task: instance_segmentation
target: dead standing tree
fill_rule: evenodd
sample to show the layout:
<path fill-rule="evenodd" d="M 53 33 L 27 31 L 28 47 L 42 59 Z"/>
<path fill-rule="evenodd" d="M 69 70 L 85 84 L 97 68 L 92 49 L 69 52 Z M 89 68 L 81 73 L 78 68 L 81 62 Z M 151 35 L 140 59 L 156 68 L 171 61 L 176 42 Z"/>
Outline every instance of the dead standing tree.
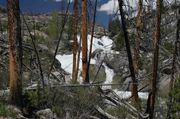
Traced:
<path fill-rule="evenodd" d="M 22 47 L 21 30 L 21 26 L 20 13 L 19 4 L 19 0 L 7 0 L 7 5 L 8 23 L 8 33 L 9 51 L 9 83 L 10 91 L 9 100 L 11 104 L 18 106 L 22 106 L 22 85 L 22 64 Z"/>
<path fill-rule="evenodd" d="M 91 60 L 92 48 L 93 42 L 94 32 L 96 20 L 96 14 L 97 4 L 97 0 L 95 0 L 94 11 L 92 24 L 91 33 L 90 47 L 89 50 L 89 56 L 88 60 L 87 69 L 86 80 L 89 80 L 90 76 L 89 78 L 89 72 Z"/>
<path fill-rule="evenodd" d="M 128 59 L 129 63 L 129 68 L 132 80 L 132 97 L 135 104 L 136 105 L 139 107 L 140 107 L 139 102 L 138 91 L 137 87 L 138 83 L 137 85 L 138 82 L 135 76 L 134 68 L 133 64 L 132 53 L 131 55 L 130 45 L 129 41 L 128 34 L 126 27 L 126 23 L 124 15 L 123 6 L 123 0 L 118 0 L 119 5 L 119 9 L 121 17 L 121 23 L 124 35 L 126 48 L 127 52 Z"/>
<path fill-rule="evenodd" d="M 81 31 L 82 45 L 82 74 L 83 82 L 85 83 L 89 83 L 89 80 L 86 80 L 87 66 L 87 26 L 86 11 L 86 0 L 82 0 L 82 4 L 81 17 Z"/>
<path fill-rule="evenodd" d="M 150 102 L 149 115 L 149 119 L 153 119 L 154 118 L 153 114 L 154 116 L 154 108 L 156 95 L 157 87 L 156 89 L 157 84 L 158 68 L 159 52 L 159 46 L 161 34 L 160 32 L 161 16 L 161 8 L 162 0 L 157 0 L 156 3 L 156 24 L 155 33 L 155 37 L 153 43 L 154 41 L 154 49 L 153 64 L 153 78 L 151 82 L 151 91 L 152 95 L 150 95 Z"/>
<path fill-rule="evenodd" d="M 77 75 L 77 62 L 76 64 L 77 60 L 76 62 L 77 52 L 77 28 L 78 20 L 77 22 L 78 18 L 78 0 L 74 0 L 74 4 L 73 11 L 74 9 L 73 22 L 73 33 L 74 31 L 73 38 L 73 63 L 72 76 L 72 80 L 76 82 L 77 80 L 76 73 Z"/>
<path fill-rule="evenodd" d="M 135 40 L 134 53 L 134 68 L 136 76 L 138 73 L 139 65 L 140 57 L 139 56 L 140 52 L 139 47 L 140 49 L 140 43 L 141 35 L 142 21 L 141 16 L 142 18 L 142 0 L 139 0 L 138 3 L 138 13 L 136 19 L 136 36 Z"/>

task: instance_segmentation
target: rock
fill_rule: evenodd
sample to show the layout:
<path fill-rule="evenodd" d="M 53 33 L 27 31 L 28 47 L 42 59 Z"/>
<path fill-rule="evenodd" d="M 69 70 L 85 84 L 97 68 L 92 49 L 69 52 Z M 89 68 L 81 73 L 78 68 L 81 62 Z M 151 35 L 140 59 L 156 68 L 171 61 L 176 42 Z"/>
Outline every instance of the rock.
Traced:
<path fill-rule="evenodd" d="M 157 87 L 158 87 L 159 94 L 162 96 L 168 96 L 170 88 L 168 87 L 171 85 L 169 85 L 171 77 L 171 75 L 165 75 L 161 76 L 162 77 L 158 80 L 161 82 L 159 82 Z"/>
<path fill-rule="evenodd" d="M 22 114 L 21 110 L 18 108 L 14 106 L 10 105 L 7 107 L 9 111 L 10 109 L 13 113 L 18 114 Z"/>
<path fill-rule="evenodd" d="M 140 88 L 141 92 L 148 92 L 150 89 L 150 84 L 149 86 L 150 82 L 150 79 L 146 80 L 148 79 L 141 79 L 138 83 L 138 91 Z"/>
<path fill-rule="evenodd" d="M 99 38 L 100 38 L 105 35 L 107 34 L 107 30 L 99 25 L 96 24 L 95 28 L 94 37 Z"/>
<path fill-rule="evenodd" d="M 96 49 L 93 53 L 92 51 L 91 58 L 96 58 L 94 57 L 98 55 L 102 52 L 104 51 L 101 49 Z"/>
<path fill-rule="evenodd" d="M 108 67 L 114 70 L 115 73 L 120 73 L 124 71 L 124 67 L 125 69 L 128 65 L 128 60 L 125 53 L 123 52 L 122 52 L 119 54 L 114 53 L 116 54 L 107 54 L 107 56 L 105 58 L 105 62 Z"/>
<path fill-rule="evenodd" d="M 103 52 L 103 50 L 101 49 L 96 49 L 92 54 L 91 56 L 97 61 L 96 63 L 97 65 L 101 64 L 101 63 L 104 59 L 104 63 L 110 68 L 113 69 L 115 73 L 119 73 L 126 72 L 125 68 L 126 69 L 128 65 L 128 60 L 125 52 L 121 51 L 122 52 Z"/>
<path fill-rule="evenodd" d="M 115 74 L 113 77 L 112 83 L 116 83 L 120 85 L 116 85 L 112 86 L 111 85 L 112 89 L 120 89 L 121 91 L 122 87 L 123 79 L 121 74 Z"/>
<path fill-rule="evenodd" d="M 14 115 L 12 116 L 15 116 L 16 119 L 29 119 L 25 117 L 24 118 L 22 111 L 18 108 L 14 106 L 10 105 L 6 108 Z M 7 118 L 10 119 L 12 118 Z M 15 117 L 13 117 L 13 118 L 14 118 Z"/>
<path fill-rule="evenodd" d="M 39 31 L 40 30 L 35 30 L 35 33 L 34 31 L 30 33 L 33 35 L 35 34 L 37 36 L 41 37 L 45 39 L 48 39 L 50 37 L 48 35 L 43 32 Z"/>
<path fill-rule="evenodd" d="M 16 118 L 17 119 L 29 119 L 20 114 L 18 114 Z"/>
<path fill-rule="evenodd" d="M 123 83 L 122 90 L 127 90 L 125 91 L 129 90 L 127 91 L 131 90 L 131 85 L 130 85 L 132 81 L 131 77 L 130 77 L 126 78 L 126 79 Z"/>
<path fill-rule="evenodd" d="M 50 110 L 52 109 L 43 109 L 45 110 L 40 110 L 36 112 L 37 117 L 39 117 L 39 119 L 55 119 L 56 117 L 56 115 Z"/>
<path fill-rule="evenodd" d="M 96 78 L 95 82 L 104 82 L 106 79 L 105 67 L 102 65 Z M 90 67 L 89 73 L 90 79 L 90 81 L 93 81 L 95 77 L 97 72 L 98 72 L 99 66 L 91 64 Z"/>
<path fill-rule="evenodd" d="M 163 68 L 161 72 L 165 74 L 170 75 L 172 74 L 172 68 L 170 67 L 165 67 L 164 70 Z"/>
<path fill-rule="evenodd" d="M 98 45 L 104 46 L 102 45 L 104 44 L 98 41 Z"/>

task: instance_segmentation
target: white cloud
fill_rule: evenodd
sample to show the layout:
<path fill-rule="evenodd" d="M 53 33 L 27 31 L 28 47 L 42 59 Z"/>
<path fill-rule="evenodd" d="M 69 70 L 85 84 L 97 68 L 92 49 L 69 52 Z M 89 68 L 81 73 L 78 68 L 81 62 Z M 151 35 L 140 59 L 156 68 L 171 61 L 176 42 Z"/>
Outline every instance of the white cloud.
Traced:
<path fill-rule="evenodd" d="M 97 10 L 102 11 L 104 11 L 108 13 L 109 14 L 113 14 L 117 12 L 118 8 L 118 0 L 109 0 L 108 2 L 100 6 L 101 7 Z M 128 12 L 130 12 L 130 10 L 135 10 L 137 5 L 137 0 L 125 0 L 124 2 L 125 6 L 129 6 L 130 7 L 125 7 Z"/>
<path fill-rule="evenodd" d="M 101 11 L 104 11 L 108 13 L 109 14 L 114 14 L 116 11 L 118 7 L 118 0 L 111 0 L 106 3 L 100 6 L 101 7 L 97 10 Z"/>
<path fill-rule="evenodd" d="M 118 0 L 109 0 L 108 2 L 100 6 L 101 7 L 97 10 L 102 11 L 108 12 L 106 13 L 108 14 L 113 14 L 117 12 L 118 8 Z M 133 16 L 137 13 L 132 13 L 132 11 L 136 11 L 137 9 L 137 4 L 138 0 L 124 0 L 125 7 L 124 7 L 126 11 L 130 14 L 134 14 L 131 16 Z M 143 3 L 145 6 L 150 5 L 151 7 L 151 8 L 155 9 L 156 5 L 156 4 L 155 0 L 143 0 Z M 170 0 L 168 1 L 172 1 L 174 0 Z"/>

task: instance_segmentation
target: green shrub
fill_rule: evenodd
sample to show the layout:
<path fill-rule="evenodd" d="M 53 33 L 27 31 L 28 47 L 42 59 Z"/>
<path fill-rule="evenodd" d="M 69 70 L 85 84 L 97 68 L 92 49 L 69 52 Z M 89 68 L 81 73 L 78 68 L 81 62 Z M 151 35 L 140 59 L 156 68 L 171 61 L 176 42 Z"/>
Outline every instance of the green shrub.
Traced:
<path fill-rule="evenodd" d="M 18 114 L 16 114 L 18 113 L 14 111 L 10 108 L 8 108 L 8 105 L 4 103 L 0 102 L 0 116 L 5 117 L 9 117 L 16 118 Z"/>
<path fill-rule="evenodd" d="M 109 24 L 108 25 L 108 30 L 110 33 L 110 38 L 114 37 L 116 35 L 121 31 L 120 26 L 121 26 L 118 16 L 117 18 L 110 20 Z"/>
<path fill-rule="evenodd" d="M 119 51 L 125 46 L 125 43 L 123 34 L 120 32 L 117 36 L 116 38 L 115 36 L 114 43 L 115 45 L 114 50 Z"/>
<path fill-rule="evenodd" d="M 172 44 L 173 43 L 169 43 L 168 42 L 164 43 L 164 45 L 165 49 L 172 53 L 173 53 L 174 47 Z"/>
<path fill-rule="evenodd" d="M 179 119 L 180 115 L 179 113 L 180 107 L 180 76 L 178 76 L 175 81 L 173 91 L 172 89 L 172 93 L 171 91 L 173 101 L 171 105 L 172 105 L 172 112 L 171 112 L 173 116 L 173 119 Z"/>
<path fill-rule="evenodd" d="M 93 65 L 91 63 L 90 67 L 89 72 L 90 81 L 93 81 L 95 78 L 95 76 L 96 78 L 95 83 L 96 82 L 104 82 L 106 79 L 106 75 L 104 66 L 100 67 L 102 68 L 100 69 L 98 75 L 97 72 L 98 72 L 98 70 L 99 66 Z M 97 77 L 96 76 L 96 73 L 97 75 Z"/>
<path fill-rule="evenodd" d="M 47 31 L 47 32 L 51 39 L 52 38 L 53 40 L 57 40 L 59 32 L 58 18 L 58 12 L 52 12 L 51 15 L 52 18 L 50 20 L 48 24 Z"/>
<path fill-rule="evenodd" d="M 119 82 L 119 85 L 114 85 L 113 84 L 112 89 L 118 89 L 122 88 L 122 85 L 121 85 L 123 81 L 122 80 L 122 75 L 118 74 L 117 74 L 115 75 L 114 75 L 112 83 L 118 84 Z"/>
<path fill-rule="evenodd" d="M 118 118 L 119 119 L 127 119 L 128 115 L 128 113 L 126 109 L 127 108 L 125 108 L 121 106 L 122 107 L 119 106 L 117 107 L 111 107 L 106 109 L 107 113 L 108 113 Z"/>
<path fill-rule="evenodd" d="M 101 97 L 98 95 L 97 90 L 96 88 L 82 87 L 75 87 L 71 88 L 70 87 L 66 88 L 58 88 L 53 90 L 55 91 L 54 94 L 56 91 L 56 95 L 53 97 L 51 97 L 51 100 L 53 100 L 52 106 L 53 112 L 55 112 L 58 116 L 59 117 L 64 117 L 65 115 L 66 109 L 70 109 L 71 115 L 75 118 L 80 116 L 81 114 L 89 112 L 90 113 L 94 106 L 101 103 L 102 101 Z"/>

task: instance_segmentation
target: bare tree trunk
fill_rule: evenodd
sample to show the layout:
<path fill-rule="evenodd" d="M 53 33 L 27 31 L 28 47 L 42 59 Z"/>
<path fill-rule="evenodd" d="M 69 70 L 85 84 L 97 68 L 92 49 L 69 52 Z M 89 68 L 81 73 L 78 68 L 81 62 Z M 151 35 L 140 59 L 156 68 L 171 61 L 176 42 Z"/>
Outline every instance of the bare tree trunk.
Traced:
<path fill-rule="evenodd" d="M 136 78 L 135 75 L 133 63 L 132 57 L 131 53 L 129 40 L 128 36 L 128 32 L 127 32 L 125 19 L 124 15 L 123 6 L 123 0 L 118 0 L 119 4 L 119 9 L 121 17 L 121 23 L 124 34 L 126 48 L 128 57 L 129 65 L 129 69 L 131 74 L 132 82 L 132 97 L 135 104 L 140 107 L 139 102 L 138 91 L 137 87 L 137 83 L 138 83 Z"/>
<path fill-rule="evenodd" d="M 170 84 L 169 90 L 170 89 L 169 95 L 168 110 L 167 114 L 167 118 L 170 119 L 172 118 L 172 113 L 173 99 L 172 92 L 171 91 L 173 90 L 174 86 L 174 76 L 176 65 L 175 67 L 176 60 L 178 49 L 179 34 L 180 19 L 179 15 L 180 17 L 180 11 L 178 10 L 180 10 L 178 7 L 177 12 L 177 17 L 176 15 L 177 19 L 177 21 L 176 28 L 177 26 L 176 31 L 176 40 L 174 46 L 175 46 L 173 56 L 172 67 L 171 72 L 172 70 Z"/>
<path fill-rule="evenodd" d="M 77 63 L 77 67 L 75 77 L 76 75 L 75 80 L 77 80 L 79 69 L 80 56 L 81 48 L 81 43 L 82 39 L 80 35 L 80 38 L 78 50 Z"/>
<path fill-rule="evenodd" d="M 73 30 L 74 34 L 73 39 L 73 64 L 72 75 L 72 79 L 75 83 L 77 81 L 76 74 L 77 70 L 76 66 L 77 68 L 76 61 L 77 47 L 77 26 L 78 12 L 78 0 L 75 0 L 74 3 L 74 8 L 72 9 L 74 9 L 73 24 Z"/>
<path fill-rule="evenodd" d="M 22 83 L 21 77 L 22 79 L 22 47 L 21 30 L 21 26 L 20 13 L 19 4 L 19 0 L 7 0 L 7 5 L 8 23 L 8 35 L 9 41 L 8 39 L 9 45 L 9 72 L 10 84 L 9 82 L 10 91 L 9 100 L 12 105 L 21 106 L 22 106 L 22 85 L 21 81 Z"/>
<path fill-rule="evenodd" d="M 135 40 L 134 53 L 134 68 L 136 76 L 138 73 L 139 65 L 139 61 L 140 61 L 139 57 L 140 49 L 139 51 L 140 46 L 141 32 L 142 23 L 141 19 L 142 13 L 142 0 L 139 0 L 138 3 L 138 12 L 136 20 L 136 36 Z"/>
<path fill-rule="evenodd" d="M 3 27 L 0 19 L 0 32 L 2 35 L 3 31 Z"/>
<path fill-rule="evenodd" d="M 158 70 L 158 66 L 159 54 L 159 50 L 160 36 L 161 36 L 160 32 L 161 16 L 161 6 L 162 2 L 161 0 L 157 0 L 156 5 L 156 28 L 155 32 L 154 45 L 154 50 L 153 65 L 153 78 L 151 82 L 151 90 L 152 94 L 150 98 L 150 106 L 149 115 L 149 119 L 153 119 L 154 117 L 153 118 L 154 113 L 154 109 L 156 94 L 157 89 L 156 86 L 157 82 Z"/>
<path fill-rule="evenodd" d="M 92 47 L 93 43 L 94 31 L 95 24 L 96 20 L 96 12 L 97 4 L 97 0 L 95 0 L 94 11 L 93 20 L 92 25 L 91 38 L 90 48 L 89 53 L 89 57 L 87 67 L 87 72 L 86 77 L 87 79 L 85 80 L 89 80 L 89 71 L 91 59 Z"/>
<path fill-rule="evenodd" d="M 87 66 L 87 26 L 86 11 L 86 0 L 82 0 L 82 9 L 81 13 L 82 11 L 81 16 L 81 29 L 82 43 L 82 74 L 83 82 L 86 83 L 90 83 L 88 82 L 90 81 L 86 80 Z"/>

